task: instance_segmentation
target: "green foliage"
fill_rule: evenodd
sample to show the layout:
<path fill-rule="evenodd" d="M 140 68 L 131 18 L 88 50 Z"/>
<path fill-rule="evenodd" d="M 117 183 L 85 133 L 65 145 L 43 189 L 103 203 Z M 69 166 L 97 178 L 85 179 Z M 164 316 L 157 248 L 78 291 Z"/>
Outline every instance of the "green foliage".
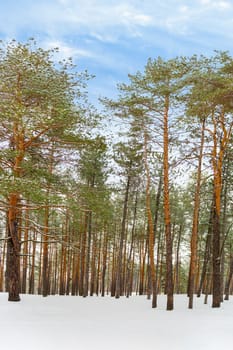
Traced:
<path fill-rule="evenodd" d="M 61 186 L 59 176 L 55 174 L 55 169 L 59 162 L 59 158 L 63 148 L 71 147 L 78 148 L 83 144 L 85 138 L 79 133 L 85 122 L 84 109 L 82 102 L 82 90 L 88 77 L 86 73 L 81 75 L 75 71 L 72 61 L 56 63 L 52 57 L 57 50 L 45 50 L 38 48 L 34 40 L 29 40 L 25 45 L 14 41 L 6 44 L 2 43 L 0 51 L 0 147 L 1 181 L 3 185 L 1 190 L 3 195 L 16 191 L 26 197 L 31 190 L 31 197 L 48 186 Z"/>

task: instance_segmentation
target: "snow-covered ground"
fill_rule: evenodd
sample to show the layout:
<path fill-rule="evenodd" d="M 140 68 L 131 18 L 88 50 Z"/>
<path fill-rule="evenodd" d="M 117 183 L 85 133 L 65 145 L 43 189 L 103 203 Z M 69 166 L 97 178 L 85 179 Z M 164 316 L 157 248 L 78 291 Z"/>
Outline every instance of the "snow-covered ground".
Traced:
<path fill-rule="evenodd" d="M 229 301 L 225 301 L 220 309 L 211 309 L 211 297 L 208 305 L 203 305 L 203 299 L 195 299 L 194 310 L 187 309 L 187 297 L 181 295 L 175 296 L 175 311 L 165 311 L 166 297 L 159 296 L 159 305 L 157 309 L 151 309 L 151 302 L 143 296 L 135 296 L 128 299 L 124 297 L 117 299 L 106 297 L 70 297 L 53 296 L 47 297 L 23 295 L 20 303 L 8 303 L 6 293 L 0 293 L 0 342 L 1 350 L 69 350 L 73 349 L 82 350 L 142 350 L 147 349 L 168 350 L 202 350 L 206 349 L 217 350 L 232 349 L 233 339 L 233 297 Z"/>

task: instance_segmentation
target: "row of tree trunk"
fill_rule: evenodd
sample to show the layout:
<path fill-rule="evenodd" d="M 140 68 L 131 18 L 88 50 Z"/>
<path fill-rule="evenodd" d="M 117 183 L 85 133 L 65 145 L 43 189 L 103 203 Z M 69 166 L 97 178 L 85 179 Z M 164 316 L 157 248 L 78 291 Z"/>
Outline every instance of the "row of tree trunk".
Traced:
<path fill-rule="evenodd" d="M 31 227 L 29 223 L 31 221 L 29 209 L 25 211 L 24 215 L 15 227 L 13 232 L 17 237 L 17 244 L 22 246 L 21 252 L 15 250 L 15 243 L 10 239 L 2 240 L 2 247 L 0 257 L 0 291 L 10 291 L 9 300 L 19 301 L 19 293 L 41 294 L 45 296 L 52 294 L 86 296 L 95 294 L 103 296 L 107 293 L 118 298 L 124 295 L 129 296 L 133 293 L 152 295 L 154 290 L 156 296 L 160 293 L 167 293 L 166 254 L 165 236 L 164 225 L 156 229 L 156 240 L 153 235 L 155 252 L 154 261 L 154 275 L 152 275 L 151 264 L 151 253 L 149 249 L 150 233 L 151 227 L 146 226 L 145 232 L 137 232 L 136 226 L 137 196 L 135 196 L 133 223 L 130 230 L 126 223 L 119 225 L 115 224 L 114 236 L 107 225 L 102 225 L 98 228 L 99 223 L 90 211 L 83 213 L 79 225 L 79 233 L 71 223 L 67 211 L 60 233 L 54 233 L 49 227 L 48 207 L 44 211 L 44 225 Z M 200 296 L 200 293 L 211 294 L 213 286 L 212 259 L 213 207 L 210 212 L 209 229 L 202 248 L 196 254 L 196 272 L 193 284 L 193 292 Z M 184 293 L 188 282 L 188 292 L 190 296 L 190 282 L 187 278 L 187 269 L 182 263 L 181 243 L 182 237 L 182 224 L 177 228 L 178 234 L 173 236 L 173 250 L 176 256 L 172 273 L 175 293 Z M 232 274 L 233 270 L 233 260 L 225 248 L 225 256 L 221 270 L 223 274 L 221 280 L 221 302 L 225 292 L 225 299 L 228 299 L 233 290 Z M 128 200 L 126 187 L 126 193 L 125 204 Z M 13 285 L 9 285 L 9 281 L 14 281 Z M 154 220 L 154 226 L 158 225 Z"/>

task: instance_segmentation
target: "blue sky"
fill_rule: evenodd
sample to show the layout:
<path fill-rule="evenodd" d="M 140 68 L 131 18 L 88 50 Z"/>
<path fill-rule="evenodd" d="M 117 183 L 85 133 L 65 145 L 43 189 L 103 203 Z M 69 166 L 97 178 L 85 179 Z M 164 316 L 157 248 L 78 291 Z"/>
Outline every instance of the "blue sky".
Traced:
<path fill-rule="evenodd" d="M 117 94 L 116 83 L 127 81 L 127 74 L 142 70 L 149 57 L 155 58 L 159 56 L 170 58 L 179 55 L 187 55 L 198 54 L 211 55 L 215 49 L 233 51 L 233 0 L 79 0 L 0 0 L 0 38 L 4 40 L 14 39 L 24 41 L 30 37 L 34 37 L 40 46 L 46 48 L 59 47 L 61 57 L 72 57 L 80 70 L 86 69 L 97 77 L 89 85 L 90 98 L 95 103 L 99 96 L 113 97 Z"/>

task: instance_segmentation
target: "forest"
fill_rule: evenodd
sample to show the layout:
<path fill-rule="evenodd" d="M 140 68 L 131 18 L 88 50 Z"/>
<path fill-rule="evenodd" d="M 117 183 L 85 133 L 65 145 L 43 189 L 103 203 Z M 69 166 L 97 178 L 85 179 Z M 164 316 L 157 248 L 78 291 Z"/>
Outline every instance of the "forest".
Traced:
<path fill-rule="evenodd" d="M 32 39 L 24 43 L 14 41 L 1 43 L 0 48 L 0 254 L 0 292 L 8 292 L 8 301 L 20 301 L 20 294 L 91 296 L 129 297 L 133 294 L 144 295 L 151 300 L 152 308 L 157 308 L 157 295 L 165 294 L 167 299 L 166 310 L 173 310 L 175 294 L 187 294 L 187 308 L 194 308 L 194 296 L 212 296 L 212 307 L 217 308 L 233 293 L 233 204 L 232 200 L 233 184 L 232 170 L 233 148 L 233 59 L 228 52 L 215 51 L 211 57 L 199 56 L 181 57 L 165 60 L 160 57 L 148 58 L 143 71 L 128 76 L 128 82 L 118 84 L 118 98 L 101 97 L 101 112 L 90 103 L 88 96 L 88 81 L 95 78 L 86 71 L 80 72 L 71 59 L 59 62 L 56 58 L 58 49 L 44 50 Z"/>

